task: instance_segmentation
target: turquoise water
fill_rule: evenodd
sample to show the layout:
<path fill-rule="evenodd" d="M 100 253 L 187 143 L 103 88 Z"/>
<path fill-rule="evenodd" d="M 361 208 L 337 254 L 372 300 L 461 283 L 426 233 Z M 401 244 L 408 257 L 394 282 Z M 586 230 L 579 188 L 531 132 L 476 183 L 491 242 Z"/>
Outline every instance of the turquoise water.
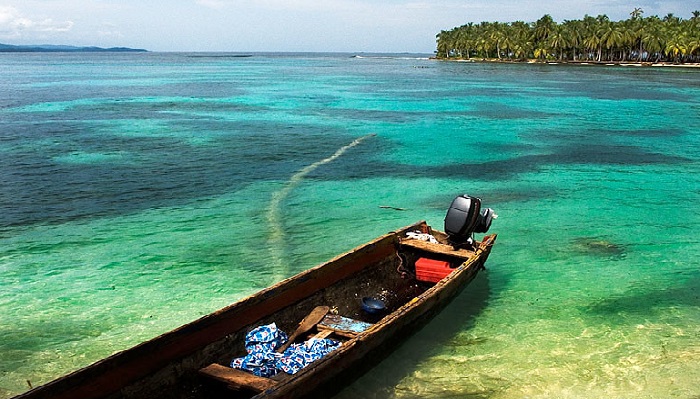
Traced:
<path fill-rule="evenodd" d="M 479 196 L 500 215 L 491 230 L 500 234 L 487 268 L 455 302 L 384 362 L 337 396 L 341 398 L 698 398 L 700 375 L 700 211 L 700 71 L 692 69 L 443 63 L 417 57 L 359 58 L 330 54 L 257 54 L 250 58 L 152 53 L 144 54 L 6 54 L 0 57 L 0 370 L 0 397 L 9 397 L 192 320 L 382 234 L 424 218 L 438 227 L 453 196 L 464 192 Z M 406 208 L 399 212 L 379 206 Z"/>

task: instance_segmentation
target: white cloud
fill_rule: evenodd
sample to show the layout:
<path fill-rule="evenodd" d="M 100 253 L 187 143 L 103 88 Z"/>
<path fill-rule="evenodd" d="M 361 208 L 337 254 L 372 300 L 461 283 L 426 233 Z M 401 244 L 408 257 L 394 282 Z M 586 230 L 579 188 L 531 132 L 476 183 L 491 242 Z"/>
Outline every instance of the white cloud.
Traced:
<path fill-rule="evenodd" d="M 6 38 L 19 38 L 27 34 L 40 33 L 39 34 L 69 32 L 75 24 L 71 21 L 57 22 L 50 18 L 39 19 L 27 17 L 20 12 L 17 8 L 9 6 L 0 6 L 0 36 Z"/>
<path fill-rule="evenodd" d="M 13 7 L 5 6 L 0 6 L 0 31 L 4 32 L 9 30 L 13 27 L 15 23 L 20 17 L 18 10 Z"/>

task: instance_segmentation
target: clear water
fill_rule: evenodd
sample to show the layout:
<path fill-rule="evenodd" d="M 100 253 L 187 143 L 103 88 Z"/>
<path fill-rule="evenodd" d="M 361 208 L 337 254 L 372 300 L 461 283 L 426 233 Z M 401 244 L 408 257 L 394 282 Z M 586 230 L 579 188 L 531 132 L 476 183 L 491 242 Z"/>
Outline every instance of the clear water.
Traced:
<path fill-rule="evenodd" d="M 360 59 L 338 54 L 257 54 L 251 58 L 152 53 L 146 54 L 2 54 L 0 63 L 0 397 L 10 397 L 201 316 L 384 233 L 424 218 L 438 227 L 453 196 L 464 192 L 479 196 L 500 215 L 491 230 L 500 233 L 487 269 L 455 302 L 400 349 L 337 397 L 402 398 L 698 398 L 700 387 L 700 211 L 700 70 L 443 63 L 412 57 Z M 379 206 L 406 208 L 399 212 Z"/>

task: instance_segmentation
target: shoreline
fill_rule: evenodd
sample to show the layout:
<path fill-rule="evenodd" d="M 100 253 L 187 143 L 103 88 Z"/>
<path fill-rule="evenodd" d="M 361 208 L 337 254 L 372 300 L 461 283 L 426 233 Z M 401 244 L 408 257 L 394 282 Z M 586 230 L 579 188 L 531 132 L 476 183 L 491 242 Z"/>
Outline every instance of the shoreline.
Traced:
<path fill-rule="evenodd" d="M 573 61 L 569 60 L 561 61 L 544 61 L 528 59 L 529 60 L 515 60 L 493 59 L 479 59 L 473 58 L 469 59 L 457 58 L 441 58 L 431 57 L 432 60 L 453 62 L 474 63 L 492 63 L 515 64 L 530 64 L 553 65 L 563 65 L 608 66 L 637 67 L 669 67 L 692 68 L 700 68 L 700 63 L 684 63 L 654 62 L 633 62 L 611 61 Z"/>

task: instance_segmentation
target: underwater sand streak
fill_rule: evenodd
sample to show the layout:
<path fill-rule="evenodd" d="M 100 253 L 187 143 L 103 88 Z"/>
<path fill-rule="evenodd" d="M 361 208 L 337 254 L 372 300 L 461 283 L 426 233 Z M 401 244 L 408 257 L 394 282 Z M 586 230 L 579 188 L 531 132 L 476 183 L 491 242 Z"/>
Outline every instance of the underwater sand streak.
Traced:
<path fill-rule="evenodd" d="M 341 156 L 348 150 L 358 145 L 367 138 L 377 135 L 373 133 L 361 137 L 356 139 L 352 142 L 338 149 L 333 155 L 307 166 L 297 172 L 287 181 L 282 189 L 273 193 L 269 206 L 267 214 L 267 218 L 270 228 L 270 235 L 269 244 L 273 274 L 273 279 L 275 282 L 288 277 L 288 270 L 285 266 L 283 260 L 284 230 L 280 216 L 281 212 L 281 203 L 289 194 L 307 175 L 319 167 L 335 160 Z"/>

